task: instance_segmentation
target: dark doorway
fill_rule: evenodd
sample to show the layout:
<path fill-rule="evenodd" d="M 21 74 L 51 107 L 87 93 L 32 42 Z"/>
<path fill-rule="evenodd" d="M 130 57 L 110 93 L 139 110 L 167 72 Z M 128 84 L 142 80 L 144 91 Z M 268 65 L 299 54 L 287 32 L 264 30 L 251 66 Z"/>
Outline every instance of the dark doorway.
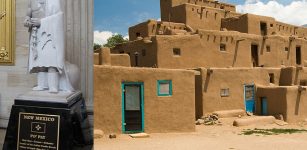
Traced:
<path fill-rule="evenodd" d="M 258 45 L 251 45 L 251 51 L 252 59 L 253 67 L 258 67 L 259 65 L 258 50 Z"/>
<path fill-rule="evenodd" d="M 260 23 L 261 34 L 262 36 L 266 36 L 267 34 L 267 24 L 263 22 Z"/>
<path fill-rule="evenodd" d="M 143 83 L 123 83 L 123 129 L 124 133 L 128 133 L 143 132 L 144 126 L 143 122 L 144 117 L 143 110 Z"/>
<path fill-rule="evenodd" d="M 275 78 L 274 73 L 269 73 L 270 80 L 271 81 L 269 82 L 274 84 L 275 82 Z"/>
<path fill-rule="evenodd" d="M 296 63 L 297 65 L 301 65 L 302 61 L 301 63 L 301 47 L 296 47 Z"/>

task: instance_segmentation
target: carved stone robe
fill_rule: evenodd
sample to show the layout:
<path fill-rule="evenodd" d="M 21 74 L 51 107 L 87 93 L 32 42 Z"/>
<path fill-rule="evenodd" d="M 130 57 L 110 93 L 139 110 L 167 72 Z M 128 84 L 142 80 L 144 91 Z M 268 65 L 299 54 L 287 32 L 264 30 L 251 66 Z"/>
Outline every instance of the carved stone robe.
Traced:
<path fill-rule="evenodd" d="M 30 46 L 29 51 L 30 49 L 29 62 L 29 73 L 35 73 L 40 72 L 42 67 L 47 67 L 45 68 L 53 67 L 57 68 L 60 74 L 59 85 L 60 90 L 67 91 L 74 91 L 76 87 L 75 83 L 78 75 L 78 69 L 76 66 L 65 61 L 65 54 L 64 21 L 64 14 L 61 10 L 60 0 L 46 0 L 46 7 L 44 12 L 44 17 L 41 18 L 41 24 L 39 28 L 38 27 L 34 34 L 33 27 L 30 33 Z M 35 54 L 33 50 L 34 42 L 36 43 L 37 57 L 34 57 Z M 41 14 L 40 10 L 36 10 Z M 36 37 L 34 40 L 34 35 Z"/>
<path fill-rule="evenodd" d="M 33 31 L 33 27 L 30 33 L 30 45 L 29 68 L 29 73 L 35 73 L 39 71 L 39 67 L 56 67 L 61 74 L 64 69 L 65 62 L 64 53 L 65 55 L 64 31 L 64 15 L 61 9 L 59 0 L 46 0 L 46 6 L 44 14 L 45 15 L 41 20 L 41 24 L 37 31 Z M 38 58 L 34 59 L 33 43 L 36 42 L 37 57 Z M 36 36 L 36 39 L 33 37 Z"/>

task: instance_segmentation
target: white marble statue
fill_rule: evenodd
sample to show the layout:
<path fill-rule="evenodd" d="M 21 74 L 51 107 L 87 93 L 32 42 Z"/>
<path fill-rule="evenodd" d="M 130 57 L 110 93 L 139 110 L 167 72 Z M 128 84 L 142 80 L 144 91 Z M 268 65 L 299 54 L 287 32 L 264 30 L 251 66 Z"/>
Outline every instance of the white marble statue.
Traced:
<path fill-rule="evenodd" d="M 66 91 L 71 92 L 75 90 L 76 84 L 78 81 L 78 69 L 76 66 L 65 61 L 65 49 L 64 26 L 64 15 L 61 9 L 61 5 L 60 0 L 30 0 L 24 25 L 29 28 L 30 35 L 29 50 L 29 73 L 37 73 L 37 86 L 32 89 L 35 91 L 42 91 L 49 90 L 50 93 L 57 93 L 60 91 Z"/>

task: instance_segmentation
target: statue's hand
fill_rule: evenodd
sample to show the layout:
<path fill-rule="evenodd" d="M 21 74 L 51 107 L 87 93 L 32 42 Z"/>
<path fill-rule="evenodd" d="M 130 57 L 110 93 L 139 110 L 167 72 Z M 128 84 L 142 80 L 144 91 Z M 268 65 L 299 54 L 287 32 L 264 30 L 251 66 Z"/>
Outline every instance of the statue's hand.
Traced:
<path fill-rule="evenodd" d="M 40 27 L 41 23 L 40 19 L 38 18 L 31 18 L 31 20 L 30 21 L 33 27 Z"/>
<path fill-rule="evenodd" d="M 31 21 L 29 20 L 31 20 L 30 17 L 26 17 L 25 21 L 24 22 L 24 26 L 29 28 L 32 27 Z"/>

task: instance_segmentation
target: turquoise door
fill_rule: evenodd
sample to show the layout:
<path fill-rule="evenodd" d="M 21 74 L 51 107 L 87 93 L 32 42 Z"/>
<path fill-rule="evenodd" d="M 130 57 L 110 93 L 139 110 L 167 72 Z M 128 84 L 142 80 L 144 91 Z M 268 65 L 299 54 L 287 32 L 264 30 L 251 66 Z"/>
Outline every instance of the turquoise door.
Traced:
<path fill-rule="evenodd" d="M 137 83 L 123 83 L 122 86 L 122 125 L 123 133 L 131 133 L 144 132 L 144 87 L 143 83 Z"/>
<path fill-rule="evenodd" d="M 254 85 L 245 85 L 244 88 L 244 95 L 245 103 L 246 111 L 249 112 L 254 113 L 255 111 L 255 89 Z"/>
<path fill-rule="evenodd" d="M 262 97 L 261 100 L 261 115 L 265 116 L 268 115 L 267 104 L 267 98 L 266 97 Z"/>

